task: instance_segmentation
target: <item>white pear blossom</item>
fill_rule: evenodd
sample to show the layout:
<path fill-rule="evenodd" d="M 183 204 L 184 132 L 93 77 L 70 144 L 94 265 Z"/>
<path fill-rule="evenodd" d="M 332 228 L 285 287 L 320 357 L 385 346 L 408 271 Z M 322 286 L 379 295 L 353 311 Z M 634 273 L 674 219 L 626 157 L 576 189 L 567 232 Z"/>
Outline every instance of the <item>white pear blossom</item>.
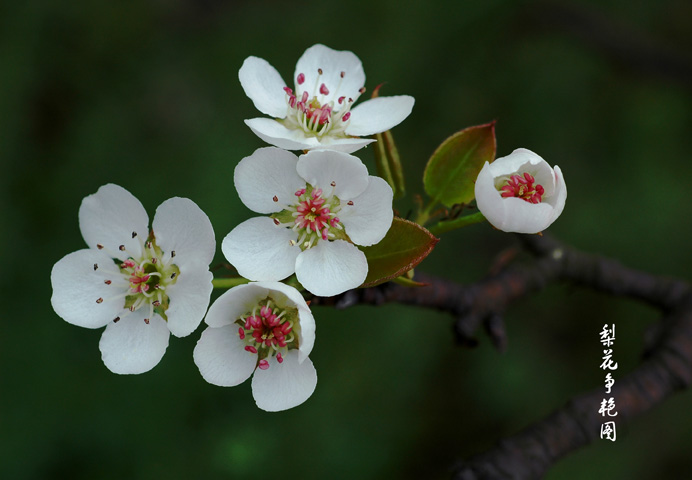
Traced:
<path fill-rule="evenodd" d="M 539 233 L 552 224 L 563 211 L 567 194 L 567 190 L 561 170 L 557 165 L 553 169 L 543 158 L 527 149 L 519 148 L 513 151 L 510 155 L 496 159 L 493 163 L 486 162 L 479 174 L 475 186 L 475 194 L 477 205 L 480 211 L 494 227 L 505 232 L 528 233 Z"/>
<path fill-rule="evenodd" d="M 404 96 L 380 97 L 368 100 L 353 108 L 352 106 L 364 91 L 365 76 L 361 62 L 356 55 L 349 51 L 337 51 L 323 45 L 317 44 L 307 49 L 297 62 L 294 76 L 295 90 L 288 87 L 276 69 L 263 59 L 251 56 L 245 60 L 239 72 L 239 78 L 246 95 L 251 99 L 258 110 L 273 118 L 255 118 L 244 121 L 254 133 L 271 145 L 290 150 L 329 149 L 352 153 L 375 140 L 359 138 L 388 130 L 402 122 L 410 113 L 414 104 L 414 97 Z"/>
<path fill-rule="evenodd" d="M 129 192 L 120 186 L 108 184 L 83 200 L 79 210 L 79 222 L 81 233 L 89 248 L 70 253 L 56 263 L 51 272 L 53 294 L 51 300 L 54 311 L 68 323 L 88 328 L 106 327 L 99 344 L 103 362 L 113 373 L 134 374 L 146 372 L 158 364 L 168 345 L 170 332 L 179 337 L 187 336 L 198 327 L 207 309 L 212 289 L 212 275 L 208 268 L 215 251 L 215 238 L 211 223 L 202 210 L 191 200 L 177 197 L 165 201 L 158 207 L 150 231 L 148 216 L 141 203 Z"/>
<path fill-rule="evenodd" d="M 393 194 L 391 187 L 379 177 L 369 176 L 365 165 L 357 158 L 345 153 L 327 150 L 315 150 L 298 157 L 287 151 L 272 146 L 257 150 L 238 164 L 234 174 L 235 185 L 242 202 L 252 210 L 270 216 L 252 218 L 240 224 L 227 235 L 222 244 L 222 251 L 230 263 L 247 279 L 261 281 L 278 281 L 296 272 L 297 280 L 308 290 L 318 296 L 332 296 L 361 285 L 366 278 L 368 266 L 365 256 L 355 245 L 368 246 L 378 243 L 390 228 L 393 218 L 392 204 Z"/>
<path fill-rule="evenodd" d="M 236 286 L 219 297 L 211 306 L 205 320 L 209 327 L 203 333 L 194 350 L 194 360 L 205 380 L 212 384 L 220 386 L 234 386 L 243 382 L 253 374 L 252 385 L 253 396 L 259 408 L 268 411 L 281 411 L 300 405 L 313 394 L 317 381 L 316 371 L 308 356 L 313 347 L 315 336 L 315 322 L 307 303 L 295 288 L 276 282 L 258 282 Z"/>

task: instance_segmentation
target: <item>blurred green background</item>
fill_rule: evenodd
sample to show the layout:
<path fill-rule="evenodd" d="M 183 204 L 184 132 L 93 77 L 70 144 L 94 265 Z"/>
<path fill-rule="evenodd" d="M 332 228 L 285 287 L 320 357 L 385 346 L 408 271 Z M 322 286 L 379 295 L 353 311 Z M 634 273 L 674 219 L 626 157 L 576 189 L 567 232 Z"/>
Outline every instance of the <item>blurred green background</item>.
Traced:
<path fill-rule="evenodd" d="M 689 278 L 692 204 L 689 200 L 692 142 L 692 3 L 686 0 L 549 2 L 487 1 L 226 2 L 215 0 L 64 2 L 46 0 L 0 4 L 0 251 L 2 255 L 0 342 L 0 479 L 311 478 L 447 478 L 454 460 L 482 451 L 565 403 L 572 395 L 603 386 L 598 333 L 604 323 L 616 323 L 616 380 L 639 362 L 644 332 L 659 316 L 649 308 L 570 287 L 554 286 L 515 305 L 508 313 L 509 351 L 500 355 L 484 337 L 479 347 L 468 351 L 454 346 L 449 316 L 393 305 L 336 310 L 315 307 L 319 333 L 312 356 L 318 372 L 318 388 L 305 405 L 273 415 L 256 409 L 248 383 L 227 390 L 204 383 L 191 359 L 199 333 L 172 341 L 160 365 L 140 376 L 116 376 L 103 367 L 98 349 L 99 332 L 68 325 L 50 309 L 50 268 L 65 254 L 84 247 L 76 218 L 81 199 L 109 181 L 120 184 L 140 199 L 152 216 L 157 205 L 171 196 L 191 197 L 211 218 L 218 241 L 252 213 L 240 204 L 231 180 L 235 164 L 263 144 L 242 122 L 259 115 L 238 85 L 237 72 L 245 56 L 264 57 L 289 80 L 298 56 L 315 42 L 356 53 L 363 61 L 369 89 L 384 81 L 382 95 L 409 94 L 417 98 L 413 114 L 394 131 L 406 166 L 409 192 L 422 192 L 420 177 L 429 154 L 445 137 L 464 127 L 497 120 L 498 156 L 526 146 L 562 168 L 570 191 L 565 212 L 549 231 L 572 245 L 618 258 L 625 264 L 652 272 Z M 619 431 L 616 443 L 601 441 L 562 460 L 547 476 L 547 480 L 687 478 L 692 467 L 692 392 L 684 392 Z M 467 283 L 481 279 L 499 252 L 515 244 L 515 239 L 483 224 L 448 234 L 419 269 Z M 357 153 L 373 171 L 372 148 Z M 395 205 L 404 216 L 411 205 L 410 198 Z"/>

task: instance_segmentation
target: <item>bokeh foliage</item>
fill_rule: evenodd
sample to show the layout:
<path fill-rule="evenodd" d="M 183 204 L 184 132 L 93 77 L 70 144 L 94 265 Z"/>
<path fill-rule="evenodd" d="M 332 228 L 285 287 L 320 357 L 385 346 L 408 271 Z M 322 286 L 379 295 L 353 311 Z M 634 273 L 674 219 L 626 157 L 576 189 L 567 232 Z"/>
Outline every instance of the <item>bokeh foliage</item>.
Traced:
<path fill-rule="evenodd" d="M 49 270 L 61 256 L 84 247 L 76 221 L 80 200 L 108 181 L 120 184 L 140 199 L 152 216 L 156 206 L 170 196 L 191 197 L 211 217 L 218 241 L 252 213 L 240 204 L 231 179 L 235 164 L 262 144 L 241 121 L 258 115 L 240 87 L 236 73 L 246 55 L 263 56 L 289 80 L 298 56 L 314 42 L 353 51 L 363 60 L 369 90 L 385 81 L 381 95 L 409 94 L 417 98 L 413 114 L 394 131 L 407 174 L 407 192 L 423 192 L 421 178 L 427 158 L 442 140 L 461 128 L 497 120 L 498 157 L 525 146 L 562 168 L 570 191 L 565 212 L 550 231 L 575 246 L 619 258 L 623 263 L 657 273 L 689 277 L 692 203 L 687 201 L 692 147 L 692 88 L 689 81 L 692 5 L 684 0 L 548 2 L 488 1 L 223 2 L 218 0 L 60 2 L 49 0 L 2 3 L 0 12 L 0 221 L 2 316 L 0 320 L 0 477 L 9 479 L 282 478 L 447 478 L 453 459 L 480 451 L 546 414 L 578 392 L 602 386 L 598 332 L 605 322 L 617 325 L 615 355 L 621 376 L 638 362 L 646 327 L 657 319 L 653 310 L 579 289 L 552 287 L 508 311 L 509 351 L 501 356 L 485 340 L 473 352 L 454 347 L 448 316 L 390 305 L 339 311 L 316 307 L 317 343 L 312 356 L 320 378 L 316 392 L 302 407 L 276 415 L 255 408 L 248 384 L 227 390 L 204 383 L 191 359 L 198 334 L 172 341 L 162 363 L 151 372 L 137 377 L 112 375 L 101 363 L 97 345 L 100 333 L 68 325 L 51 310 Z M 683 478 L 692 470 L 692 393 L 679 395 L 622 431 L 616 443 L 601 442 L 562 461 L 547 480 Z M 513 237 L 480 225 L 446 235 L 419 269 L 468 283 L 482 277 L 498 252 L 515 244 Z M 671 70 L 646 60 L 652 50 L 673 57 L 683 67 Z M 404 217 L 413 204 L 406 199 L 395 205 Z M 370 148 L 358 154 L 374 172 Z"/>

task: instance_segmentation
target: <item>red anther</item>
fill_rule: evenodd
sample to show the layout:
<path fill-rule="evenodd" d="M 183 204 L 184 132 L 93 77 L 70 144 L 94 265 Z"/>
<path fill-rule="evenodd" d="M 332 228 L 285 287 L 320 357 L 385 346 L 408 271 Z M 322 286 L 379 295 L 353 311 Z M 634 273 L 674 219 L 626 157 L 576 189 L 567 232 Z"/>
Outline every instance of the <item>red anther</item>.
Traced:
<path fill-rule="evenodd" d="M 542 196 L 545 192 L 545 190 L 541 185 L 535 184 L 535 178 L 527 172 L 522 175 L 512 175 L 505 185 L 500 189 L 500 193 L 503 198 L 508 198 L 513 197 L 520 198 L 530 203 L 536 204 L 542 202 Z"/>
<path fill-rule="evenodd" d="M 288 94 L 289 96 L 293 96 L 293 90 L 286 86 L 283 88 L 287 95 Z"/>
<path fill-rule="evenodd" d="M 350 111 L 343 115 L 342 120 L 344 122 L 348 121 L 351 115 L 351 113 Z"/>
<path fill-rule="evenodd" d="M 321 236 L 323 240 L 327 240 L 328 238 L 328 228 L 324 228 L 321 233 Z"/>
<path fill-rule="evenodd" d="M 323 74 L 323 70 L 320 68 L 318 68 L 318 74 L 321 75 Z"/>
<path fill-rule="evenodd" d="M 319 90 L 322 95 L 327 95 L 329 94 L 329 90 L 328 89 L 324 83 L 322 83 Z"/>
<path fill-rule="evenodd" d="M 120 251 L 125 251 L 125 247 L 124 245 L 120 245 L 119 248 Z"/>
<path fill-rule="evenodd" d="M 281 363 L 283 362 L 283 358 L 281 353 L 277 353 L 276 357 L 278 362 Z"/>
<path fill-rule="evenodd" d="M 338 103 L 341 104 L 342 104 L 345 98 L 345 96 L 342 96 L 338 98 Z"/>
<path fill-rule="evenodd" d="M 106 280 L 103 282 L 107 285 L 110 285 L 112 283 L 111 280 Z"/>
<path fill-rule="evenodd" d="M 361 87 L 359 90 L 359 93 L 363 94 L 364 92 L 365 94 L 366 89 L 365 87 Z"/>
<path fill-rule="evenodd" d="M 116 317 L 113 321 L 115 323 L 117 323 L 120 319 L 120 317 Z"/>
<path fill-rule="evenodd" d="M 150 320 L 147 318 L 145 318 L 144 321 L 144 323 L 148 325 L 150 324 Z"/>
<path fill-rule="evenodd" d="M 278 219 L 274 218 L 273 220 L 276 226 L 277 224 L 277 226 L 280 225 L 280 221 Z"/>
<path fill-rule="evenodd" d="M 307 101 L 309 97 L 308 93 L 305 91 L 304 91 L 301 98 L 301 103 L 305 104 Z"/>
<path fill-rule="evenodd" d="M 103 298 L 99 297 L 96 301 L 97 304 L 101 304 L 103 302 Z"/>
<path fill-rule="evenodd" d="M 101 244 L 98 244 L 96 245 L 99 250 L 103 249 L 105 247 Z"/>
<path fill-rule="evenodd" d="M 289 322 L 286 322 L 280 326 L 281 333 L 284 335 L 286 335 L 292 331 L 292 328 Z"/>
<path fill-rule="evenodd" d="M 262 370 L 266 370 L 269 368 L 269 364 L 267 360 L 264 359 L 259 361 L 258 368 L 260 368 Z"/>
<path fill-rule="evenodd" d="M 278 202 L 278 198 L 275 194 L 275 197 L 274 195 L 272 199 L 274 202 Z"/>
<path fill-rule="evenodd" d="M 240 326 L 238 330 L 239 336 L 239 337 L 241 340 L 245 339 L 245 332 L 243 328 L 241 327 Z"/>
<path fill-rule="evenodd" d="M 257 353 L 257 349 L 255 347 L 251 346 L 246 346 L 244 349 L 249 352 L 255 354 Z"/>
<path fill-rule="evenodd" d="M 297 82 L 300 86 L 301 85 L 304 83 L 305 79 L 305 75 L 303 73 L 299 73 L 297 77 Z"/>
<path fill-rule="evenodd" d="M 353 201 L 349 201 L 348 200 L 347 205 L 352 206 L 354 205 L 354 202 Z"/>

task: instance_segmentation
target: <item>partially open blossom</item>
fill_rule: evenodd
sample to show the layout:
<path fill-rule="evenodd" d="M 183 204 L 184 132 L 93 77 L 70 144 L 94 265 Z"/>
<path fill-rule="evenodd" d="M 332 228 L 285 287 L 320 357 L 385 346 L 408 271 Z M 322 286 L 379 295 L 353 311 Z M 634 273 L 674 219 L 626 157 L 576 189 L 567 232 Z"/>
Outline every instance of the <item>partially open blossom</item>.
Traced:
<path fill-rule="evenodd" d="M 211 306 L 205 320 L 209 327 L 203 333 L 194 350 L 194 360 L 205 380 L 212 384 L 220 386 L 234 386 L 243 382 L 253 374 L 252 385 L 253 396 L 259 408 L 268 411 L 281 411 L 300 405 L 312 395 L 317 383 L 316 371 L 308 356 L 313 347 L 315 336 L 315 321 L 307 304 L 298 291 L 292 287 L 276 282 L 257 282 L 234 287 L 218 298 Z"/>
<path fill-rule="evenodd" d="M 353 105 L 364 91 L 365 76 L 361 62 L 356 55 L 348 51 L 336 51 L 323 45 L 317 44 L 307 49 L 298 61 L 293 79 L 295 83 L 294 90 L 286 84 L 276 69 L 263 59 L 252 56 L 245 60 L 239 72 L 239 77 L 242 87 L 257 109 L 273 118 L 256 118 L 245 121 L 255 134 L 268 143 L 289 150 L 303 150 L 327 148 L 352 153 L 375 140 L 359 138 L 388 130 L 402 122 L 410 113 L 415 100 L 409 96 L 380 97 L 368 100 L 355 107 Z"/>
<path fill-rule="evenodd" d="M 150 231 L 148 216 L 142 205 L 131 193 L 119 186 L 108 184 L 83 200 L 79 210 L 79 223 L 82 235 L 89 247 L 66 255 L 54 265 L 51 274 L 53 293 L 51 300 L 55 312 L 69 323 L 88 328 L 106 327 L 99 344 L 104 363 L 113 373 L 134 374 L 146 372 L 158 364 L 168 345 L 170 332 L 179 337 L 187 336 L 198 327 L 207 309 L 212 289 L 212 276 L 208 268 L 215 251 L 215 240 L 212 225 L 202 210 L 192 200 L 176 197 L 165 201 L 158 207 Z"/>
<path fill-rule="evenodd" d="M 251 280 L 276 281 L 295 273 L 300 283 L 314 295 L 331 296 L 361 285 L 366 278 L 368 266 L 365 256 L 355 245 L 368 246 L 378 243 L 390 228 L 393 218 L 392 203 L 393 193 L 391 187 L 379 177 L 369 176 L 365 165 L 357 158 L 345 153 L 326 150 L 311 151 L 298 157 L 291 153 L 275 147 L 265 147 L 257 150 L 237 165 L 234 176 L 235 185 L 242 202 L 253 211 L 271 216 L 252 218 L 240 224 L 227 235 L 222 244 L 223 253 L 241 275 Z"/>
<path fill-rule="evenodd" d="M 521 148 L 515 150 L 508 156 L 496 159 L 493 163 L 486 162 L 479 174 L 475 186 L 475 194 L 477 205 L 480 211 L 493 226 L 502 231 L 533 234 L 541 232 L 554 222 L 563 210 L 567 194 L 567 190 L 561 170 L 558 166 L 551 168 L 548 163 L 536 154 L 526 149 Z"/>

